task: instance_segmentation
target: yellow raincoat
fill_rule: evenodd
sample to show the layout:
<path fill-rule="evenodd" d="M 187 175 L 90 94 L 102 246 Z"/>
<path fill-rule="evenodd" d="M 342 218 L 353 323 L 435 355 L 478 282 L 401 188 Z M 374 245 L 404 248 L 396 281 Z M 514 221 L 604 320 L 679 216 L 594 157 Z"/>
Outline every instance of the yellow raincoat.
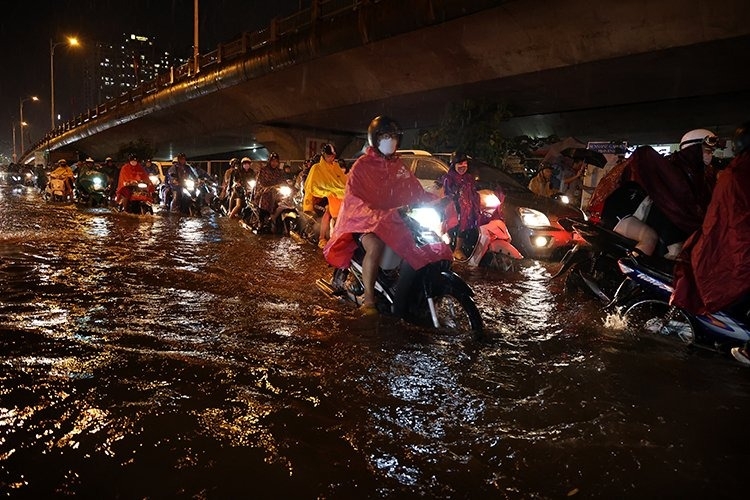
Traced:
<path fill-rule="evenodd" d="M 331 163 L 326 162 L 321 156 L 320 161 L 312 166 L 305 183 L 305 195 L 303 201 L 303 211 L 310 212 L 314 210 L 315 198 L 328 198 L 329 208 L 332 217 L 337 218 L 344 193 L 347 177 L 337 162 Z"/>

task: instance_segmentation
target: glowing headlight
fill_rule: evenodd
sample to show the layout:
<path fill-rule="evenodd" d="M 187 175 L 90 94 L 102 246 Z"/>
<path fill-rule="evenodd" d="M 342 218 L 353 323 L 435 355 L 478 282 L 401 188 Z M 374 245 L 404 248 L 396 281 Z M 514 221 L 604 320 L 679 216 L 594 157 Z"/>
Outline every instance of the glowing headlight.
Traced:
<path fill-rule="evenodd" d="M 409 216 L 420 224 L 424 228 L 431 230 L 439 234 L 442 226 L 442 222 L 439 214 L 434 208 L 428 207 L 420 207 L 412 209 L 409 213 Z"/>
<path fill-rule="evenodd" d="M 283 197 L 287 197 L 291 195 L 292 191 L 291 187 L 287 186 L 282 186 L 280 187 L 279 187 L 278 191 Z"/>
<path fill-rule="evenodd" d="M 95 188 L 100 188 L 102 185 L 102 179 L 98 177 L 94 177 L 92 180 L 92 182 Z"/>
<path fill-rule="evenodd" d="M 500 201 L 498 197 L 493 193 L 487 195 L 482 199 L 484 206 L 488 209 L 494 210 L 500 205 Z"/>
<path fill-rule="evenodd" d="M 194 180 L 190 179 L 186 179 L 188 180 L 185 180 L 185 188 L 189 191 L 190 191 L 194 190 L 195 186 L 195 184 Z"/>
<path fill-rule="evenodd" d="M 558 198 L 559 201 L 564 204 L 569 204 L 570 202 L 570 200 L 568 196 L 566 195 L 560 195 Z"/>
<path fill-rule="evenodd" d="M 255 179 L 251 179 L 253 180 L 248 181 L 248 185 L 251 190 L 255 188 L 256 184 L 256 180 Z"/>
<path fill-rule="evenodd" d="M 137 184 L 137 187 L 140 189 L 147 189 L 147 184 L 143 182 L 141 182 Z"/>
<path fill-rule="evenodd" d="M 546 227 L 550 226 L 550 222 L 547 216 L 541 212 L 530 208 L 522 207 L 518 209 L 523 224 L 528 227 Z"/>
<path fill-rule="evenodd" d="M 533 242 L 535 246 L 539 248 L 544 247 L 548 244 L 550 238 L 542 236 L 541 236 L 534 238 Z"/>
<path fill-rule="evenodd" d="M 152 184 L 155 185 L 159 184 L 160 180 L 158 176 L 156 175 L 150 175 L 149 178 Z"/>

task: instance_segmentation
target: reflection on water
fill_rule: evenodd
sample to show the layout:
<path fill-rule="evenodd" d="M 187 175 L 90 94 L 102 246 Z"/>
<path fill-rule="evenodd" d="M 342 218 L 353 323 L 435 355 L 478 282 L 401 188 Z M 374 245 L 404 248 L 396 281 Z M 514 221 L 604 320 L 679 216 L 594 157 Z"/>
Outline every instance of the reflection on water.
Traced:
<path fill-rule="evenodd" d="M 33 497 L 74 494 L 137 497 L 462 497 L 539 498 L 571 495 L 604 497 L 643 496 L 731 496 L 741 488 L 748 456 L 741 438 L 750 405 L 748 373 L 719 355 L 680 349 L 616 328 L 588 300 L 564 295 L 561 283 L 548 281 L 554 265 L 528 261 L 514 273 L 458 268 L 471 284 L 492 338 L 486 343 L 444 336 L 389 320 L 377 334 L 356 331 L 349 307 L 320 295 L 313 281 L 330 272 L 316 248 L 285 238 L 252 235 L 232 221 L 213 217 L 137 216 L 44 203 L 30 190 L 0 190 L 0 491 L 4 494 Z"/>

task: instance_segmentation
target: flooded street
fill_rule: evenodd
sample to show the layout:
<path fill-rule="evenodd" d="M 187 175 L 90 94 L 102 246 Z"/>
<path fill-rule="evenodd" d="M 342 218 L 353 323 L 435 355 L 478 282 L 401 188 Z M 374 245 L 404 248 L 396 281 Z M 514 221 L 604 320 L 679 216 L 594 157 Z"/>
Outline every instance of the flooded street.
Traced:
<path fill-rule="evenodd" d="M 750 458 L 746 427 L 750 412 L 750 371 L 724 356 L 683 347 L 608 326 L 593 302 L 565 297 L 561 283 L 547 281 L 554 264 L 527 262 L 515 273 L 457 268 L 473 288 L 490 337 L 485 343 L 435 334 L 388 320 L 378 332 L 357 330 L 350 307 L 323 296 L 314 281 L 330 272 L 317 248 L 285 238 L 252 235 L 233 220 L 213 217 L 137 216 L 45 203 L 33 189 L 0 187 L 0 495 L 17 497 L 82 496 L 138 498 L 142 497 L 367 498 L 422 496 L 430 498 L 689 497 L 726 498 L 741 495 Z"/>

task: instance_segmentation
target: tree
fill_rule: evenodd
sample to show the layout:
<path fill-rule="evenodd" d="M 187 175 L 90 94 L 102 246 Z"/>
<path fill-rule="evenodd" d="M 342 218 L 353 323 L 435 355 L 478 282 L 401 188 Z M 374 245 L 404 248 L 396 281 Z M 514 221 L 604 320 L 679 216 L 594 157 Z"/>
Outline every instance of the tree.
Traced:
<path fill-rule="evenodd" d="M 526 136 L 519 136 L 512 138 L 504 137 L 499 130 L 502 123 L 512 116 L 504 104 L 483 100 L 466 100 L 462 102 L 449 104 L 439 126 L 432 129 L 419 131 L 419 146 L 430 151 L 442 152 L 458 150 L 462 150 L 474 157 L 503 168 L 508 157 L 515 155 L 524 164 L 534 150 L 558 140 L 555 135 L 544 138 L 533 138 Z"/>
<path fill-rule="evenodd" d="M 121 144 L 116 154 L 115 159 L 118 160 L 125 160 L 131 154 L 135 154 L 139 160 L 151 159 L 157 151 L 152 142 L 143 138 L 138 138 L 137 140 Z"/>

